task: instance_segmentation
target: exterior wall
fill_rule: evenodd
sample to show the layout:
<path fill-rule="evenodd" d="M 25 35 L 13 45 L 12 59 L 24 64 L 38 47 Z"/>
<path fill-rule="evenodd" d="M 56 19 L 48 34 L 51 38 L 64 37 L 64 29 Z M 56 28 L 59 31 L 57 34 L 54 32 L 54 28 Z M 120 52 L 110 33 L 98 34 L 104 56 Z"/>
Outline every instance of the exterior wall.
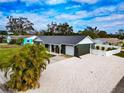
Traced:
<path fill-rule="evenodd" d="M 121 47 L 119 46 L 110 45 L 100 44 L 95 44 L 95 48 L 97 46 L 99 46 L 100 50 L 103 46 L 105 49 L 106 50 L 109 48 L 117 48 L 117 49 Z"/>
<path fill-rule="evenodd" d="M 111 55 L 119 53 L 121 50 L 121 48 L 119 48 L 115 50 L 105 51 L 93 49 L 91 49 L 91 53 L 95 55 L 104 56 L 111 56 Z"/>
<path fill-rule="evenodd" d="M 33 44 L 34 43 L 32 39 L 27 39 L 25 38 L 23 42 L 24 46 L 26 44 Z"/>
<path fill-rule="evenodd" d="M 79 56 L 90 53 L 90 44 L 80 44 L 76 46 L 75 47 L 75 56 Z"/>
<path fill-rule="evenodd" d="M 90 44 L 94 43 L 93 40 L 92 40 L 88 37 L 85 38 L 81 41 L 77 44 Z"/>
<path fill-rule="evenodd" d="M 66 51 L 65 52 L 66 55 L 69 55 L 74 56 L 74 47 L 72 46 L 66 45 L 65 48 Z"/>

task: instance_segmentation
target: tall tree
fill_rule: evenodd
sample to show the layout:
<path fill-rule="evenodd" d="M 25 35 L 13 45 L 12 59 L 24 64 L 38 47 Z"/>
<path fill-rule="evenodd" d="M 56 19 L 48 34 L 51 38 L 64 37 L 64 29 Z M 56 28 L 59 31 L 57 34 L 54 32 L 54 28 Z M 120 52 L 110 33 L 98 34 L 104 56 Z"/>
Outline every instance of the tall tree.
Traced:
<path fill-rule="evenodd" d="M 89 26 L 84 30 L 87 31 L 92 31 L 96 34 L 97 34 L 101 31 L 100 30 L 96 28 L 98 27 L 94 27 L 94 28 Z"/>
<path fill-rule="evenodd" d="M 98 38 L 98 34 L 97 36 L 99 29 L 98 31 L 96 26 L 95 28 L 90 27 L 86 27 L 88 28 L 84 29 L 84 31 L 79 31 L 79 34 L 86 36 L 89 36 L 94 39 L 94 38 Z"/>
<path fill-rule="evenodd" d="M 51 22 L 53 23 L 47 25 L 48 27 L 47 32 L 49 32 L 49 33 L 54 35 L 55 34 L 68 35 L 72 34 L 73 32 L 73 27 L 71 26 L 67 23 L 58 23 L 60 24 L 55 23 Z"/>
<path fill-rule="evenodd" d="M 10 17 L 6 17 L 8 18 L 8 22 L 6 26 L 6 28 L 8 32 L 12 32 L 13 34 L 20 35 L 32 33 L 34 32 L 33 23 L 28 20 L 28 19 L 23 17 L 15 18 L 11 16 Z"/>
<path fill-rule="evenodd" d="M 124 29 L 119 29 L 118 32 L 118 38 L 123 39 L 124 39 Z"/>
<path fill-rule="evenodd" d="M 102 38 L 107 38 L 108 36 L 106 31 L 100 31 L 98 34 L 99 37 Z"/>

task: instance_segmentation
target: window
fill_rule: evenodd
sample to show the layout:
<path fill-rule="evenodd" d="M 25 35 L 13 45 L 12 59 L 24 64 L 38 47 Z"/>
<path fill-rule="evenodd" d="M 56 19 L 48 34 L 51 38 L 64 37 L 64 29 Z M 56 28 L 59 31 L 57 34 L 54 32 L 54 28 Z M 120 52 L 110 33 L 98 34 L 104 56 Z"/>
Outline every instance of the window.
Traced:
<path fill-rule="evenodd" d="M 30 40 L 27 40 L 27 42 L 30 42 Z"/>

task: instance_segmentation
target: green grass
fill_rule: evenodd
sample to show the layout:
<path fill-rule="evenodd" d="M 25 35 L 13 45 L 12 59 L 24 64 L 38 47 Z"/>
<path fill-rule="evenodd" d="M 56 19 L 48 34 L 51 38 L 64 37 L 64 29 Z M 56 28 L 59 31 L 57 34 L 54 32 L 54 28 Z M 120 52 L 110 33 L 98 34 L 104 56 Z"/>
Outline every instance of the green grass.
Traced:
<path fill-rule="evenodd" d="M 122 52 L 115 54 L 116 56 L 123 57 L 124 59 L 124 51 L 120 51 Z"/>
<path fill-rule="evenodd" d="M 7 63 L 9 66 L 9 60 L 19 51 L 20 47 L 16 46 L 17 47 L 9 47 L 11 46 L 8 47 L 0 48 L 0 68 L 5 67 L 3 66 L 7 66 Z"/>

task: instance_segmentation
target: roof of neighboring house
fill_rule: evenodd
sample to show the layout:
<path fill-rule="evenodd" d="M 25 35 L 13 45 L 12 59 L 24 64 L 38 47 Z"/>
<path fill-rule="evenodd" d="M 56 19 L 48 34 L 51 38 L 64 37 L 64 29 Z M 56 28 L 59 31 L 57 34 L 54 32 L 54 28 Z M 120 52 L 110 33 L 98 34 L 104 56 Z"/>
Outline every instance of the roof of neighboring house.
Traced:
<path fill-rule="evenodd" d="M 40 36 L 36 39 L 35 40 L 35 41 L 39 41 L 46 44 L 66 44 L 73 45 L 77 44 L 87 36 Z"/>
<path fill-rule="evenodd" d="M 26 38 L 33 36 L 31 35 L 22 35 L 14 36 L 16 35 L 11 35 L 12 40 L 13 39 Z"/>
<path fill-rule="evenodd" d="M 104 43 L 108 42 L 106 43 L 111 43 L 115 44 L 120 42 L 123 41 L 117 38 L 98 38 L 94 40 L 96 43 L 100 42 Z"/>
<path fill-rule="evenodd" d="M 37 36 L 30 36 L 32 37 L 28 37 L 25 39 L 30 39 L 34 40 Z"/>

